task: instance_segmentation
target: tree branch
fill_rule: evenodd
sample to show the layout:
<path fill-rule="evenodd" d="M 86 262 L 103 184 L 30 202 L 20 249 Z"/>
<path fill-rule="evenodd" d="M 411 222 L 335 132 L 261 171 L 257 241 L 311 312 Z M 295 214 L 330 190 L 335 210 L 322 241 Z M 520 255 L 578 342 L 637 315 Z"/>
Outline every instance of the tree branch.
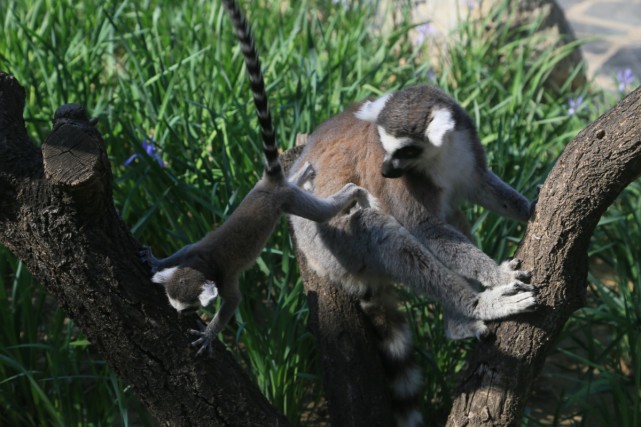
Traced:
<path fill-rule="evenodd" d="M 495 340 L 479 343 L 469 360 L 469 368 L 456 396 L 448 422 L 448 426 L 518 425 L 532 382 L 539 373 L 549 350 L 571 314 L 585 303 L 588 258 L 587 251 L 590 239 L 601 216 L 626 186 L 641 174 L 641 89 L 637 89 L 616 106 L 582 131 L 566 148 L 542 187 L 534 216 L 530 223 L 516 256 L 522 260 L 525 267 L 534 273 L 532 282 L 539 290 L 541 306 L 536 312 L 498 324 Z"/>
<path fill-rule="evenodd" d="M 111 172 L 100 134 L 87 119 L 84 109 L 77 105 L 62 106 L 55 114 L 53 130 L 41 151 L 28 140 L 22 116 L 24 105 L 24 90 L 14 78 L 0 72 L 0 241 L 24 262 L 33 275 L 55 296 L 63 309 L 79 326 L 122 379 L 133 386 L 142 401 L 163 425 L 245 426 L 260 425 L 278 426 L 287 425 L 287 420 L 270 405 L 221 343 L 215 342 L 213 358 L 196 358 L 186 331 L 195 325 L 196 316 L 178 320 L 160 288 L 151 284 L 149 271 L 136 256 L 140 247 L 118 215 L 113 205 Z"/>

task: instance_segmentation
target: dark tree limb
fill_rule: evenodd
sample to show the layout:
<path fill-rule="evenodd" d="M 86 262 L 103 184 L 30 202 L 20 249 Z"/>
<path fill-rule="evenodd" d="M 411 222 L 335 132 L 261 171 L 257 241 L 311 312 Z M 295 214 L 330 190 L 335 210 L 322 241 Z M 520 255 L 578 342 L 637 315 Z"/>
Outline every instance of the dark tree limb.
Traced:
<path fill-rule="evenodd" d="M 532 282 L 539 290 L 542 307 L 535 312 L 498 325 L 495 341 L 479 344 L 471 356 L 465 380 L 460 386 L 448 422 L 449 426 L 473 426 L 518 425 L 532 382 L 539 373 L 549 350 L 571 314 L 585 303 L 588 263 L 588 247 L 590 239 L 601 216 L 625 187 L 641 174 L 641 89 L 637 89 L 616 106 L 578 134 L 561 155 L 541 190 L 534 217 L 529 224 L 522 242 L 516 255 L 534 275 Z"/>
<path fill-rule="evenodd" d="M 140 247 L 118 215 L 113 205 L 111 172 L 100 134 L 89 121 L 83 108 L 77 105 L 63 106 L 56 113 L 53 130 L 41 150 L 28 140 L 22 116 L 24 105 L 24 90 L 14 78 L 0 72 L 0 242 L 24 262 L 30 271 L 58 301 L 69 317 L 73 319 L 123 380 L 131 385 L 152 414 L 164 425 L 243 426 L 286 426 L 288 421 L 273 408 L 221 344 L 215 342 L 213 358 L 196 358 L 186 331 L 195 325 L 196 316 L 179 319 L 160 289 L 151 283 L 149 271 L 136 256 Z"/>

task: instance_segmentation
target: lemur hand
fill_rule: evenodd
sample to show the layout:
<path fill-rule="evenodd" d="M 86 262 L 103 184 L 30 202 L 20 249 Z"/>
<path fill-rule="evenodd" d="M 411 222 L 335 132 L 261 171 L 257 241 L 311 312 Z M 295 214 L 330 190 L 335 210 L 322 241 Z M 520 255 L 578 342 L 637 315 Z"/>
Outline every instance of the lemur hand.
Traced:
<path fill-rule="evenodd" d="M 153 254 L 151 248 L 148 246 L 143 246 L 141 250 L 139 250 L 138 254 L 140 259 L 146 264 L 150 267 L 152 274 L 158 272 L 159 261 Z"/>
<path fill-rule="evenodd" d="M 204 328 L 205 329 L 197 330 L 192 329 L 188 331 L 192 335 L 200 337 L 191 343 L 191 347 L 200 347 L 197 352 L 195 356 L 199 356 L 207 350 L 207 354 L 211 356 L 213 354 L 213 350 L 212 343 L 215 338 L 215 333 L 207 327 Z M 202 327 L 199 323 L 199 327 Z"/>

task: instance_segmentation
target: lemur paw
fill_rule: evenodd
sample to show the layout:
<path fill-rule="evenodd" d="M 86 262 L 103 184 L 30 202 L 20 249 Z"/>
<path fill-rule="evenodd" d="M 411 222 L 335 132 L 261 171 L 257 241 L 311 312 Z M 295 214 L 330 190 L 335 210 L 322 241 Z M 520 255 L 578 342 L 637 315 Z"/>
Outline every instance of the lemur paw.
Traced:
<path fill-rule="evenodd" d="M 158 261 L 152 252 L 151 248 L 148 246 L 143 246 L 138 252 L 139 257 L 141 261 L 150 267 L 152 274 L 158 272 Z"/>
<path fill-rule="evenodd" d="M 510 260 L 507 260 L 500 264 L 497 273 L 491 282 L 485 285 L 486 287 L 493 288 L 499 286 L 503 286 L 507 284 L 519 283 L 520 284 L 525 284 L 530 281 L 532 274 L 530 271 L 520 269 L 521 265 L 521 261 L 515 258 Z"/>
<path fill-rule="evenodd" d="M 507 285 L 495 287 L 484 291 L 479 294 L 478 302 L 475 310 L 474 317 L 481 320 L 491 320 L 500 319 L 515 314 L 533 311 L 537 305 L 537 301 L 535 288 L 531 285 L 520 282 L 516 282 Z"/>
<path fill-rule="evenodd" d="M 368 208 L 376 210 L 381 210 L 380 201 L 368 191 L 362 188 L 361 189 L 362 193 L 360 197 L 358 202 L 361 208 Z"/>
<path fill-rule="evenodd" d="M 303 183 L 314 179 L 316 175 L 316 172 L 310 162 L 306 161 L 303 165 L 301 169 L 301 174 L 300 181 Z"/>
<path fill-rule="evenodd" d="M 196 330 L 192 329 L 188 331 L 192 335 L 200 337 L 191 343 L 191 347 L 200 347 L 195 355 L 198 357 L 206 351 L 208 355 L 212 356 L 213 352 L 213 348 L 212 346 L 213 338 L 208 332 L 206 328 L 203 330 Z"/>

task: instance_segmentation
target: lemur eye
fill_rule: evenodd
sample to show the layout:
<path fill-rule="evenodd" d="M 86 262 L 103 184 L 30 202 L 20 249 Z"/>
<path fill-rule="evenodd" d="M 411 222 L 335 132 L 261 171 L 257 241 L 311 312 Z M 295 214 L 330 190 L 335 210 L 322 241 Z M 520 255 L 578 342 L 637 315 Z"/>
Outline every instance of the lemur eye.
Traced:
<path fill-rule="evenodd" d="M 412 159 L 417 157 L 421 154 L 423 150 L 417 146 L 412 145 L 401 148 L 394 153 L 394 157 L 400 159 Z"/>

